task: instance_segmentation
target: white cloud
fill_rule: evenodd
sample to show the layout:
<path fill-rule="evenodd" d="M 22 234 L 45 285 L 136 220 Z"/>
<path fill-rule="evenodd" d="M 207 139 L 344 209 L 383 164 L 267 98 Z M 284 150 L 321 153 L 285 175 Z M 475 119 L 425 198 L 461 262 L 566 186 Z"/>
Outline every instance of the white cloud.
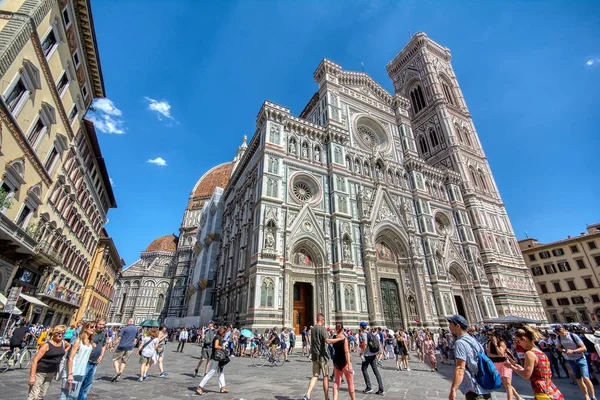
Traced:
<path fill-rule="evenodd" d="M 87 118 L 92 121 L 97 129 L 105 133 L 114 134 L 124 134 L 125 132 L 124 121 L 122 117 L 122 111 L 116 107 L 110 99 L 106 98 L 99 98 L 94 100 Z"/>
<path fill-rule="evenodd" d="M 158 166 L 163 167 L 167 166 L 167 162 L 161 157 L 156 157 L 158 158 L 146 160 L 148 161 L 147 162 Z"/>
<path fill-rule="evenodd" d="M 114 182 L 112 178 L 110 176 L 109 179 L 111 186 L 114 186 Z"/>
<path fill-rule="evenodd" d="M 156 113 L 159 120 L 161 120 L 164 118 L 175 120 L 171 114 L 171 106 L 169 102 L 165 100 L 158 101 L 158 100 L 147 97 L 144 98 L 148 101 L 148 110 L 152 111 Z"/>
<path fill-rule="evenodd" d="M 587 66 L 591 66 L 600 64 L 600 57 L 595 57 L 587 60 L 585 64 Z"/>

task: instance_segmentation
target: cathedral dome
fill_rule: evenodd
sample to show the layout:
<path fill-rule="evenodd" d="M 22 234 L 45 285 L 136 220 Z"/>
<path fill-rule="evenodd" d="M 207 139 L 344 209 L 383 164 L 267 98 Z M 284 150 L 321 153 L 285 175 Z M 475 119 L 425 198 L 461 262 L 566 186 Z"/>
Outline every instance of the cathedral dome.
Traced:
<path fill-rule="evenodd" d="M 177 249 L 178 237 L 173 234 L 169 235 L 166 235 L 158 238 L 151 242 L 149 246 L 146 248 L 145 252 L 153 252 L 158 251 L 171 252 L 175 252 Z"/>
<path fill-rule="evenodd" d="M 227 162 L 222 164 L 221 164 L 214 167 L 205 173 L 197 182 L 192 191 L 188 204 L 188 209 L 198 209 L 202 207 L 205 201 L 211 197 L 216 187 L 225 188 L 228 183 L 234 166 L 234 162 Z"/>

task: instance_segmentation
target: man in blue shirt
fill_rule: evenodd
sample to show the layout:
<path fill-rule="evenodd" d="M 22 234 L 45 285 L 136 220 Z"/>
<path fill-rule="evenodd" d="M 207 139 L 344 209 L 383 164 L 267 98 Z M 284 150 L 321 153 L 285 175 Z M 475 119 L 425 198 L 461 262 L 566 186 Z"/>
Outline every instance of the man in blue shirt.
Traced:
<path fill-rule="evenodd" d="M 485 353 L 484 349 L 478 341 L 467 332 L 468 322 L 465 317 L 457 314 L 450 317 L 446 317 L 449 323 L 449 329 L 456 338 L 455 345 L 455 360 L 456 366 L 453 380 L 448 399 L 451 400 L 456 400 L 456 389 L 460 390 L 465 396 L 465 400 L 478 400 L 491 399 L 490 392 L 480 387 L 475 380 L 474 376 L 478 370 L 478 359 L 477 352 Z"/>
<path fill-rule="evenodd" d="M 115 374 L 111 380 L 111 382 L 116 382 L 124 371 L 127 363 L 132 353 L 135 346 L 135 341 L 138 334 L 138 330 L 134 324 L 134 319 L 131 318 L 127 321 L 127 325 L 120 330 L 113 346 L 117 346 L 113 356 L 113 365 L 115 370 Z"/>

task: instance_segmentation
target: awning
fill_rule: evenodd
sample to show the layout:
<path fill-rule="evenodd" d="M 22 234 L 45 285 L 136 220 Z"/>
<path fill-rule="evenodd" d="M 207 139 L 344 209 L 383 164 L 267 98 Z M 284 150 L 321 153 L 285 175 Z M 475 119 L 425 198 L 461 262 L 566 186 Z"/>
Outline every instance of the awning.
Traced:
<path fill-rule="evenodd" d="M 7 298 L 1 293 L 0 294 L 0 302 L 2 306 L 1 308 L 0 306 L 0 312 L 5 312 L 4 309 L 5 306 L 7 302 Z M 14 315 L 21 315 L 22 313 L 22 311 L 16 307 L 14 307 L 13 312 Z"/>
<path fill-rule="evenodd" d="M 40 300 L 35 297 L 31 296 L 21 293 L 20 296 L 22 298 L 26 301 L 35 305 L 41 306 L 44 307 L 49 308 L 49 306 Z"/>

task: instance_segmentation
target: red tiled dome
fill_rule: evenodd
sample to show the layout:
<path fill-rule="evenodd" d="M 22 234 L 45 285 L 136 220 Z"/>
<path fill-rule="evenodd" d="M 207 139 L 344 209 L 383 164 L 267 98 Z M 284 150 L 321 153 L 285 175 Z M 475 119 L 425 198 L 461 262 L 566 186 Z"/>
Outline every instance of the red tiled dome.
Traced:
<path fill-rule="evenodd" d="M 197 182 L 193 190 L 188 203 L 188 209 L 197 209 L 203 207 L 204 201 L 210 198 L 217 187 L 225 188 L 229 181 L 234 164 L 231 162 L 227 162 L 214 167 L 204 174 Z"/>
<path fill-rule="evenodd" d="M 179 238 L 172 234 L 171 235 L 167 235 L 160 237 L 156 239 L 146 248 L 145 252 L 160 251 L 171 252 L 175 252 L 177 248 L 178 239 Z"/>

